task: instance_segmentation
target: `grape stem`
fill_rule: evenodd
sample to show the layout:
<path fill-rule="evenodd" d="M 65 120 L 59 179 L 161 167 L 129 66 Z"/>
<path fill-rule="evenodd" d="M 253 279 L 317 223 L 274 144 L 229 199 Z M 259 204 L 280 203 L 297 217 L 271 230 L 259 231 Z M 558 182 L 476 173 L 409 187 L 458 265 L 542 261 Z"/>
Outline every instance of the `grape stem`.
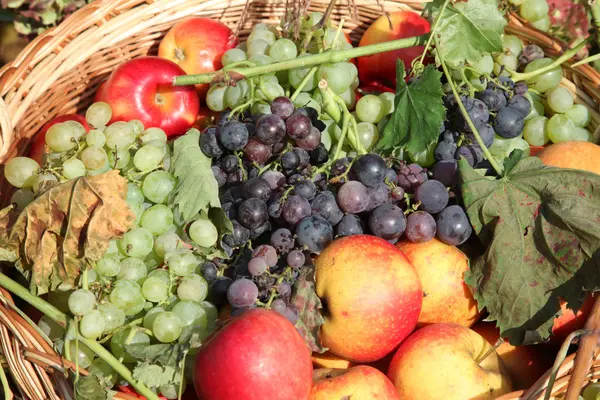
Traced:
<path fill-rule="evenodd" d="M 450 86 L 453 94 L 462 113 L 478 144 L 484 153 L 490 163 L 499 176 L 502 176 L 503 168 L 492 155 L 487 147 L 482 140 L 477 130 L 469 116 L 457 91 L 456 86 L 449 71 L 442 55 L 439 51 L 438 54 L 442 68 Z M 436 45 L 437 47 L 437 40 Z"/>
<path fill-rule="evenodd" d="M 449 3 L 449 0 L 445 0 L 436 18 L 430 31 L 431 32 L 435 32 L 441 18 L 446 8 Z M 422 65 L 425 57 L 430 47 L 434 37 L 433 35 L 430 35 L 428 39 L 424 49 L 421 55 L 419 62 Z"/>
<path fill-rule="evenodd" d="M 311 67 L 326 63 L 335 63 L 349 60 L 350 59 L 405 48 L 424 45 L 430 35 L 425 33 L 424 35 L 401 39 L 343 50 L 330 51 L 305 57 L 288 60 L 270 64 L 246 68 L 237 68 L 228 70 L 229 74 L 233 71 L 234 75 L 239 75 L 241 79 L 269 73 L 301 67 Z M 173 85 L 178 86 L 192 85 L 224 80 L 224 70 L 214 72 L 201 74 L 179 76 L 174 78 Z"/>
<path fill-rule="evenodd" d="M 597 60 L 600 60 L 600 53 L 597 54 L 593 55 L 586 58 L 575 63 L 570 66 L 574 68 L 585 64 L 587 64 L 593 62 Z"/>
<path fill-rule="evenodd" d="M 541 68 L 525 73 L 520 73 L 510 69 L 506 68 L 504 69 L 511 74 L 511 79 L 515 82 L 529 80 L 540 75 L 558 67 L 562 64 L 570 59 L 578 53 L 588 42 L 589 38 L 588 38 L 567 51 L 557 58 L 551 63 Z"/>
<path fill-rule="evenodd" d="M 313 76 L 316 72 L 318 68 L 317 66 L 311 68 L 307 74 L 303 79 L 290 98 L 291 101 L 293 102 L 302 91 L 304 87 Z"/>
<path fill-rule="evenodd" d="M 63 313 L 55 307 L 41 298 L 31 294 L 27 289 L 4 274 L 0 272 L 0 285 L 33 306 L 47 316 L 63 327 L 66 327 L 70 319 Z M 107 350 L 102 345 L 95 341 L 79 337 L 78 341 L 80 341 L 117 372 L 143 396 L 148 400 L 159 400 L 158 396 L 153 392 L 144 384 L 135 380 L 132 375 L 131 371 L 121 363 Z M 69 350 L 65 339 L 65 353 Z"/>

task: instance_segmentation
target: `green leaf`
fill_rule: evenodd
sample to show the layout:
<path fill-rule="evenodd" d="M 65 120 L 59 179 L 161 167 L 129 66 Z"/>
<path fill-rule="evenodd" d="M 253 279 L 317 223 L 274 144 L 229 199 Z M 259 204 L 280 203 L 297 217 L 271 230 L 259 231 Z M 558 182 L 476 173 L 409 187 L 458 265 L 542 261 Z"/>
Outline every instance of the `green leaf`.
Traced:
<path fill-rule="evenodd" d="M 200 132 L 196 129 L 191 129 L 184 135 L 176 139 L 173 145 L 173 153 L 170 172 L 179 180 L 169 200 L 169 205 L 177 207 L 184 220 L 188 221 L 201 211 L 207 212 L 211 207 L 220 208 L 220 204 L 218 192 L 218 185 L 211 168 L 211 159 L 204 155 L 199 145 Z"/>
<path fill-rule="evenodd" d="M 75 396 L 76 400 L 106 400 L 108 396 L 106 390 L 102 386 L 99 379 L 96 375 L 91 374 L 87 376 L 80 376 L 75 386 Z"/>
<path fill-rule="evenodd" d="M 133 378 L 145 384 L 147 387 L 158 387 L 163 385 L 167 385 L 180 382 L 180 373 L 173 366 L 161 366 L 156 364 L 152 364 L 147 361 L 143 362 L 138 364 L 133 370 Z"/>
<path fill-rule="evenodd" d="M 397 92 L 395 98 L 395 109 L 383 132 L 383 136 L 377 145 L 375 149 L 388 154 L 397 147 L 405 149 L 413 155 L 427 151 L 431 145 L 435 143 L 439 136 L 439 131 L 445 116 L 445 109 L 442 102 L 443 93 L 441 81 L 441 72 L 437 71 L 433 65 L 428 65 L 421 76 L 414 83 L 407 85 L 403 78 L 397 81 Z M 397 76 L 403 76 L 403 63 L 399 60 L 397 64 Z"/>
<path fill-rule="evenodd" d="M 520 149 L 514 149 L 510 154 L 504 161 L 504 170 L 503 175 L 505 176 L 509 174 L 518 163 L 520 160 L 524 158 L 524 151 Z"/>
<path fill-rule="evenodd" d="M 485 53 L 503 52 L 502 36 L 507 22 L 499 8 L 498 0 L 469 0 L 464 2 L 449 3 L 440 18 L 435 34 L 436 42 L 436 51 L 440 52 L 443 59 L 451 65 L 458 66 L 462 63 L 467 62 L 472 64 L 480 60 Z M 435 0 L 426 6 L 426 13 L 430 14 L 435 18 L 440 12 L 445 0 Z"/>
<path fill-rule="evenodd" d="M 136 344 L 124 345 L 126 352 L 136 359 L 153 363 L 157 363 L 164 366 L 168 366 L 177 367 L 183 357 L 183 353 L 185 349 L 181 344 L 159 344 L 147 345 L 138 343 Z"/>
<path fill-rule="evenodd" d="M 472 287 L 480 309 L 487 308 L 490 320 L 495 320 L 502 337 L 508 337 L 512 344 L 538 342 L 550 336 L 552 323 L 559 310 L 558 296 L 562 297 L 573 307 L 580 306 L 584 290 L 594 290 L 600 286 L 597 271 L 600 243 L 600 175 L 584 171 L 544 166 L 537 157 L 528 157 L 517 162 L 508 175 L 498 180 L 491 180 L 481 176 L 463 158 L 459 162 L 462 195 L 469 219 L 486 250 L 484 254 L 473 262 L 470 271 L 465 274 L 465 281 Z"/>
<path fill-rule="evenodd" d="M 297 328 L 313 352 L 323 353 L 328 350 L 321 345 L 319 334 L 320 328 L 325 321 L 320 311 L 323 307 L 320 298 L 316 295 L 314 275 L 314 268 L 304 268 L 293 287 L 293 292 L 290 303 L 294 305 L 299 313 L 299 318 L 296 323 Z"/>

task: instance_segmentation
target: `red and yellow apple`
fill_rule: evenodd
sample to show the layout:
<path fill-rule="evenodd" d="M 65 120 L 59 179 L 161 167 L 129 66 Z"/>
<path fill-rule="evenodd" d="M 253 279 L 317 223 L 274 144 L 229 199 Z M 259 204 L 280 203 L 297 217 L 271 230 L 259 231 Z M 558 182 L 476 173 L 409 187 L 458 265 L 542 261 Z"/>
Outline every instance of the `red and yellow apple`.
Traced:
<path fill-rule="evenodd" d="M 187 74 L 199 74 L 217 71 L 222 68 L 221 56 L 237 44 L 237 40 L 232 30 L 226 25 L 211 18 L 193 17 L 175 24 L 160 42 L 158 56 L 172 61 L 179 65 Z M 208 90 L 209 84 L 200 84 L 195 86 L 202 100 Z"/>
<path fill-rule="evenodd" d="M 406 71 L 410 69 L 414 59 L 422 55 L 424 46 L 416 46 L 357 58 L 358 64 L 359 78 L 361 85 L 369 85 L 378 84 L 392 88 L 396 88 L 396 59 L 402 60 Z M 358 45 L 363 46 L 426 34 L 430 31 L 430 23 L 416 12 L 410 11 L 397 11 L 389 14 L 389 18 L 383 15 L 373 22 L 364 33 Z M 390 20 L 392 25 L 390 30 Z"/>
<path fill-rule="evenodd" d="M 339 369 L 323 368 L 314 370 L 313 375 L 313 385 L 311 393 L 308 400 L 325 400 L 340 399 L 363 400 L 400 400 L 394 386 L 388 378 L 381 372 L 369 366 L 360 365 L 347 369 Z"/>
<path fill-rule="evenodd" d="M 406 257 L 390 243 L 380 238 L 369 235 L 355 235 L 335 240 L 327 246 L 315 262 L 316 271 L 315 276 L 317 294 L 323 300 L 325 311 L 325 321 L 320 330 L 321 343 L 333 354 L 356 363 L 372 362 L 383 357 L 399 345 L 415 328 L 421 307 L 422 299 L 422 288 L 416 272 Z"/>
<path fill-rule="evenodd" d="M 403 240 L 397 243 L 396 247 L 404 253 L 414 267 L 418 274 L 423 288 L 424 295 L 422 307 L 417 326 L 423 326 L 436 323 L 456 323 L 468 327 L 472 326 L 480 317 L 480 312 L 469 288 L 464 281 L 464 274 L 469 268 L 469 258 L 455 246 L 448 245 L 435 238 L 425 243 L 413 243 L 407 240 Z"/>
<path fill-rule="evenodd" d="M 509 372 L 513 382 L 515 389 L 526 389 L 532 386 L 553 364 L 553 359 L 544 347 L 537 345 L 532 345 L 514 346 L 505 341 L 495 350 L 503 361 Z M 494 346 L 498 340 L 500 335 L 499 329 L 491 322 L 479 322 L 471 328 L 486 339 L 490 345 Z"/>
<path fill-rule="evenodd" d="M 230 319 L 226 324 L 203 344 L 196 356 L 194 370 L 194 386 L 199 400 L 276 400 L 307 399 L 310 393 L 312 384 L 312 366 L 309 349 L 299 332 L 286 318 L 274 311 L 258 308 L 250 310 Z"/>
<path fill-rule="evenodd" d="M 535 155 L 546 165 L 563 168 L 570 168 L 588 171 L 593 173 L 600 174 L 600 165 L 597 161 L 600 157 L 600 145 L 589 142 L 581 141 L 568 141 L 564 142 L 552 144 Z"/>
<path fill-rule="evenodd" d="M 561 310 L 561 315 L 555 318 L 552 329 L 552 334 L 550 338 L 550 343 L 560 346 L 571 332 L 578 330 L 583 328 L 588 317 L 592 309 L 594 302 L 594 296 L 589 295 L 584 301 L 582 306 L 576 313 L 567 307 L 567 302 L 562 299 L 559 299 Z"/>
<path fill-rule="evenodd" d="M 173 78 L 186 74 L 176 63 L 156 56 L 147 56 L 133 59 L 119 65 L 97 91 L 94 101 L 104 101 L 112 107 L 112 117 L 110 123 L 118 121 L 140 120 L 146 128 L 154 127 L 161 128 L 169 137 L 183 134 L 196 123 L 199 110 L 199 98 L 194 86 L 172 86 Z"/>
<path fill-rule="evenodd" d="M 395 386 L 401 399 L 406 400 L 465 400 L 469 399 L 492 400 L 512 390 L 512 383 L 507 369 L 498 355 L 484 337 L 469 328 L 456 324 L 444 323 L 429 325 L 418 330 L 401 344 L 393 359 L 388 372 L 388 376 Z"/>

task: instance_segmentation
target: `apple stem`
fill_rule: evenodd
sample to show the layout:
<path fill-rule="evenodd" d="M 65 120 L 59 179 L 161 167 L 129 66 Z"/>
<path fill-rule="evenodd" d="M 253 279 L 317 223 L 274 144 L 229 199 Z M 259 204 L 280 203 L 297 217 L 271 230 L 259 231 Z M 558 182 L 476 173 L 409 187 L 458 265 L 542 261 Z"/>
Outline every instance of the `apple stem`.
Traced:
<path fill-rule="evenodd" d="M 504 342 L 503 338 L 499 338 L 493 346 L 477 360 L 477 364 L 479 365 L 499 348 Z"/>
<path fill-rule="evenodd" d="M 224 81 L 226 73 L 231 74 L 242 79 L 264 74 L 301 67 L 303 68 L 316 66 L 325 63 L 336 63 L 359 57 L 386 52 L 399 49 L 424 45 L 431 35 L 425 34 L 419 36 L 411 37 L 344 50 L 329 51 L 322 53 L 308 56 L 255 67 L 227 69 L 205 74 L 185 75 L 175 77 L 173 84 L 176 86 L 181 86 Z"/>

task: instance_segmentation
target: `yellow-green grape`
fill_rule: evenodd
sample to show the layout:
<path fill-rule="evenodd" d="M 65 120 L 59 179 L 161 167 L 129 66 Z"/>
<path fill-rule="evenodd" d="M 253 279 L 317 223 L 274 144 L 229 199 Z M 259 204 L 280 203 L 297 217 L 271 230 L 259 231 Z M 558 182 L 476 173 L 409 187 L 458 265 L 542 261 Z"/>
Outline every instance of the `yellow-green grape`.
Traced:
<path fill-rule="evenodd" d="M 268 53 L 269 49 L 270 46 L 268 42 L 262 39 L 258 39 L 251 42 L 248 42 L 248 47 L 247 54 L 250 58 L 251 57 L 258 55 L 264 55 Z"/>
<path fill-rule="evenodd" d="M 548 15 L 546 15 L 541 19 L 537 21 L 530 22 L 531 25 L 536 28 L 544 32 L 546 32 L 550 29 L 551 23 L 550 19 Z"/>
<path fill-rule="evenodd" d="M 566 141 L 573 140 L 576 133 L 576 126 L 573 121 L 566 116 L 561 114 L 554 114 L 549 120 L 547 124 L 547 129 L 550 140 L 554 143 L 558 143 Z"/>
<path fill-rule="evenodd" d="M 92 147 L 103 148 L 106 143 L 106 137 L 104 133 L 100 130 L 96 129 L 91 129 L 85 137 L 86 142 L 88 146 Z"/>
<path fill-rule="evenodd" d="M 573 97 L 568 89 L 561 87 L 557 87 L 547 91 L 546 95 L 546 99 L 550 108 L 556 113 L 563 113 L 569 110 L 573 106 L 574 102 Z"/>
<path fill-rule="evenodd" d="M 69 179 L 73 179 L 85 175 L 86 168 L 83 162 L 75 158 L 73 158 L 68 160 L 63 163 L 63 168 L 62 173 L 65 178 Z"/>
<path fill-rule="evenodd" d="M 472 75 L 478 76 L 484 74 L 488 75 L 492 73 L 494 65 L 494 61 L 491 55 L 485 53 L 480 60 L 476 62 L 471 66 L 474 71 L 470 71 Z"/>
<path fill-rule="evenodd" d="M 248 45 L 249 50 L 252 45 L 252 43 L 258 40 L 262 40 L 266 42 L 269 46 L 274 44 L 276 40 L 276 36 L 267 26 L 266 29 L 254 29 L 247 39 Z"/>
<path fill-rule="evenodd" d="M 395 96 L 393 93 L 387 92 L 383 92 L 385 93 L 382 93 L 378 96 L 382 103 L 384 116 L 391 114 L 394 110 L 395 105 L 394 104 Z"/>
<path fill-rule="evenodd" d="M 549 10 L 549 6 L 546 0 L 528 0 L 522 4 L 520 8 L 520 16 L 529 22 L 533 22 L 538 21 L 548 15 Z"/>
<path fill-rule="evenodd" d="M 510 76 L 510 73 L 505 69 L 512 70 L 516 70 L 518 66 L 518 60 L 516 56 L 509 54 L 502 53 L 495 57 L 496 64 L 495 62 L 494 67 L 494 73 L 498 75 L 505 76 Z"/>
<path fill-rule="evenodd" d="M 106 126 L 112 117 L 112 108 L 108 103 L 104 102 L 95 102 L 87 109 L 85 117 L 88 124 L 95 128 L 103 127 Z"/>
<path fill-rule="evenodd" d="M 379 134 L 378 129 L 373 123 L 367 122 L 361 122 L 357 124 L 358 132 L 357 131 L 358 139 L 362 146 L 368 151 L 372 148 L 379 138 Z"/>
<path fill-rule="evenodd" d="M 135 135 L 132 126 L 126 122 L 119 121 L 113 123 L 106 128 L 104 132 L 106 139 L 106 146 L 112 150 L 120 150 L 129 148 L 135 141 L 136 136 Z"/>
<path fill-rule="evenodd" d="M 536 116 L 527 121 L 526 122 L 523 131 L 523 137 L 530 145 L 535 146 L 542 146 L 546 144 L 549 140 L 549 138 L 546 127 L 548 120 L 545 116 Z"/>
<path fill-rule="evenodd" d="M 225 51 L 221 59 L 223 67 L 236 62 L 245 61 L 246 59 L 246 55 L 244 51 L 240 49 L 236 48 Z"/>
<path fill-rule="evenodd" d="M 118 150 L 116 151 L 112 150 L 108 151 L 107 155 L 110 166 L 115 169 L 122 169 L 126 167 L 130 163 L 131 159 L 131 155 L 128 149 Z"/>
<path fill-rule="evenodd" d="M 152 141 L 156 140 L 160 142 L 167 143 L 167 136 L 165 132 L 160 128 L 152 127 L 145 130 L 141 133 L 140 139 L 142 143 L 146 144 Z"/>
<path fill-rule="evenodd" d="M 22 210 L 35 199 L 35 195 L 31 189 L 19 189 L 11 196 L 10 203 L 16 205 L 17 209 Z"/>
<path fill-rule="evenodd" d="M 225 100 L 225 94 L 227 87 L 226 85 L 217 84 L 210 87 L 207 93 L 206 98 L 206 104 L 209 109 L 213 111 L 218 112 L 223 111 L 227 106 Z"/>
<path fill-rule="evenodd" d="M 144 130 L 145 128 L 143 124 L 140 120 L 132 120 L 128 121 L 128 123 L 130 126 L 136 137 L 140 135 Z"/>
<path fill-rule="evenodd" d="M 361 97 L 356 105 L 356 112 L 358 117 L 361 121 L 366 122 L 377 123 L 383 118 L 384 114 L 384 107 L 383 103 L 379 97 L 371 94 Z"/>
<path fill-rule="evenodd" d="M 84 149 L 80 155 L 80 159 L 88 170 L 96 170 L 102 168 L 108 160 L 108 156 L 106 152 L 103 148 L 89 147 Z"/>
<path fill-rule="evenodd" d="M 572 140 L 581 141 L 585 141 L 589 142 L 592 138 L 591 134 L 587 129 L 576 126 L 574 129 L 572 136 L 571 134 Z"/>
<path fill-rule="evenodd" d="M 18 188 L 27 188 L 32 187 L 35 178 L 40 170 L 39 164 L 33 159 L 26 157 L 14 157 L 5 164 L 4 173 L 5 177 L 10 184 Z"/>
<path fill-rule="evenodd" d="M 43 173 L 36 176 L 34 180 L 32 190 L 33 188 L 34 193 L 39 194 L 44 192 L 51 187 L 58 184 L 58 179 L 54 174 L 50 173 Z"/>
<path fill-rule="evenodd" d="M 562 79 L 562 70 L 560 66 L 558 66 L 542 74 L 536 76 L 528 80 L 527 81 L 529 88 L 539 92 L 544 93 L 550 89 L 557 87 Z M 553 62 L 553 60 L 549 58 L 542 58 L 534 60 L 527 65 L 524 70 L 525 73 L 532 72 L 547 66 Z"/>
<path fill-rule="evenodd" d="M 69 125 L 64 122 L 52 125 L 46 133 L 45 140 L 50 149 L 56 152 L 64 152 L 73 149 L 77 146 L 77 138 L 75 129 L 70 125 Z"/>
<path fill-rule="evenodd" d="M 189 230 L 189 235 L 192 240 L 197 244 L 202 247 L 211 247 L 217 243 L 218 237 L 218 233 L 217 229 L 213 223 L 210 220 L 200 219 L 195 221 L 190 225 Z"/>
<path fill-rule="evenodd" d="M 503 38 L 503 46 L 508 52 L 507 54 L 517 57 L 521 52 L 523 48 L 523 43 L 518 37 L 513 35 L 505 34 Z"/>
<path fill-rule="evenodd" d="M 590 113 L 587 107 L 581 104 L 575 104 L 563 114 L 568 117 L 578 126 L 583 128 L 587 126 L 591 118 Z"/>

